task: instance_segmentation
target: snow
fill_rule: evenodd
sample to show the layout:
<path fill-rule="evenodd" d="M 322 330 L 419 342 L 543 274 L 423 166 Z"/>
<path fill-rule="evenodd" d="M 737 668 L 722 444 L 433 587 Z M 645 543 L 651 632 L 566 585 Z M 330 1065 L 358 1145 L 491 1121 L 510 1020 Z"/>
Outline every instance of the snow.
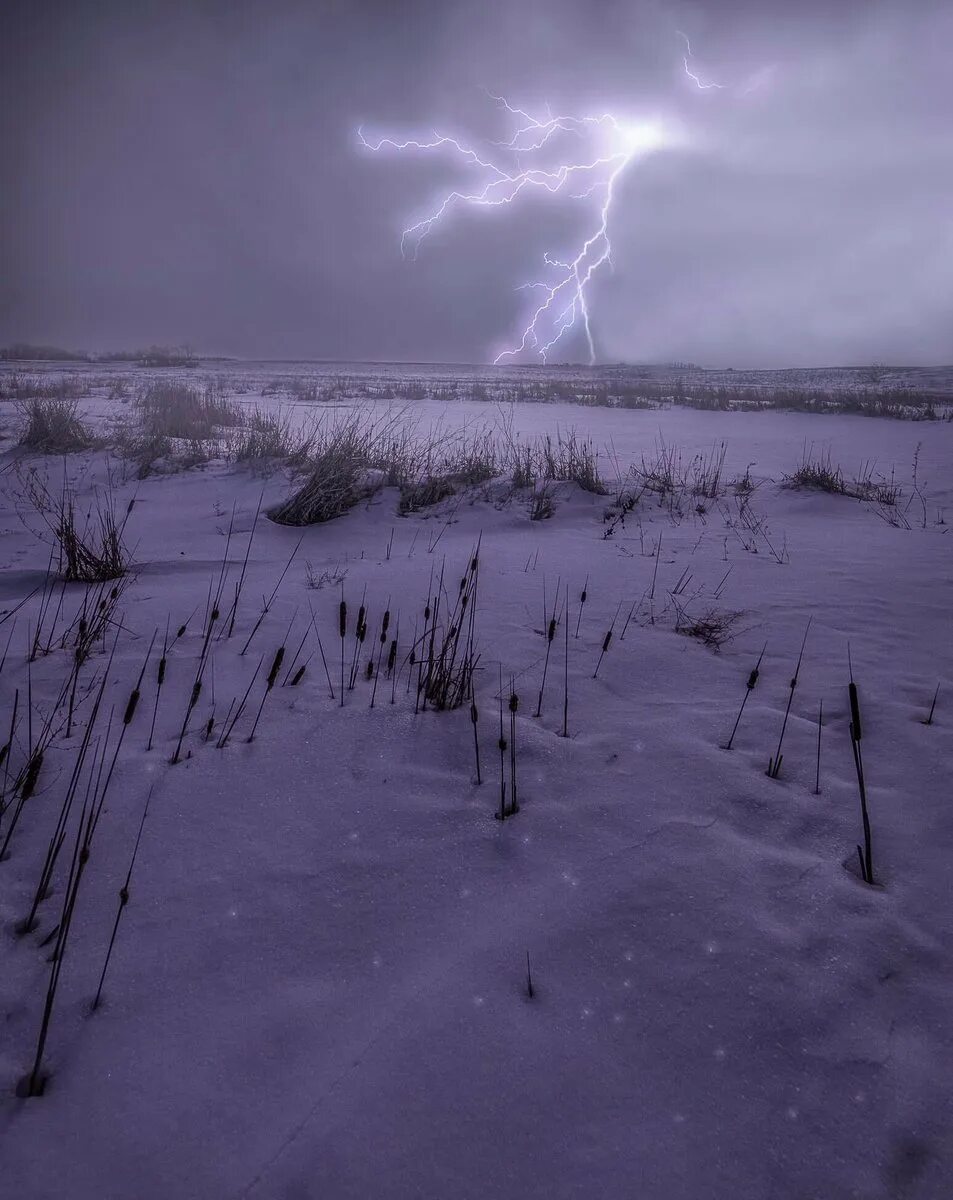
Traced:
<path fill-rule="evenodd" d="M 649 497 L 606 539 L 605 498 L 560 485 L 553 519 L 531 523 L 524 506 L 469 498 L 401 519 L 391 488 L 336 521 L 301 531 L 258 522 L 235 637 L 213 644 L 216 717 L 285 638 L 292 654 L 314 607 L 336 689 L 338 587 L 307 588 L 306 571 L 341 570 L 351 615 L 366 588 L 371 645 L 388 599 L 405 648 L 425 602 L 431 569 L 445 562 L 451 591 L 481 537 L 477 622 L 482 785 L 477 786 L 468 711 L 414 713 L 413 694 L 360 680 L 341 708 L 314 657 L 300 686 L 274 689 L 251 744 L 247 713 L 224 751 L 201 739 L 211 688 L 198 705 L 182 763 L 169 765 L 202 643 L 201 618 L 235 504 L 229 585 L 237 578 L 257 503 L 286 495 L 289 484 L 218 464 L 120 485 L 119 501 L 138 496 L 128 528 L 137 566 L 106 697 L 120 714 L 154 631 L 199 612 L 171 653 L 154 750 L 145 752 L 154 693 L 154 660 L 107 801 L 81 891 L 50 1031 L 43 1096 L 17 1099 L 14 1085 L 30 1069 L 50 966 L 41 942 L 59 918 L 65 860 L 34 932 L 19 936 L 79 741 L 58 740 L 0 866 L 0 1148 L 4 1194 L 26 1198 L 415 1197 L 691 1200 L 943 1198 L 953 1194 L 953 975 L 950 926 L 953 540 L 936 516 L 953 505 L 953 424 L 778 413 L 646 412 L 531 404 L 514 409 L 515 428 L 534 433 L 575 425 L 627 466 L 664 440 L 690 456 L 725 441 L 728 476 L 750 471 L 761 482 L 751 502 L 787 560 L 747 552 L 716 504 L 677 523 Z M 868 503 L 777 486 L 813 445 L 854 475 L 865 461 L 906 488 L 917 444 L 927 527 L 911 507 L 909 529 L 890 526 Z M 1 515 L 0 618 L 42 581 L 50 550 L 17 517 L 16 451 L 6 451 Z M 498 663 L 517 688 L 520 813 L 499 822 Z M 857 876 L 861 818 L 849 734 L 847 641 L 861 701 L 876 887 Z M 688 569 L 692 610 L 743 611 L 735 637 L 717 652 L 674 632 L 670 591 Z M 533 719 L 545 648 L 544 592 L 550 607 L 557 587 L 570 589 L 570 737 L 562 738 L 563 627 L 555 640 L 541 719 Z M 100 1008 L 89 1011 L 148 790 L 153 797 Z M 26 677 L 26 613 L 37 614 L 38 597 L 24 607 L 0 682 L 0 730 Z M 485 404 L 424 400 L 413 407 L 423 424 L 493 419 Z M 651 587 L 661 537 L 655 608 L 644 603 L 592 678 L 609 623 Z M 807 620 L 812 618 L 777 781 L 767 777 Z M 33 692 L 42 706 L 68 668 L 64 650 L 33 664 Z M 238 652 L 302 533 L 295 561 L 247 655 Z M 84 498 L 105 469 L 99 452 L 70 461 Z M 762 669 L 730 752 L 722 749 L 763 645 Z M 824 701 L 820 795 L 814 795 L 818 702 Z M 578 640 L 572 636 L 585 577 L 588 595 Z M 32 460 L 58 480 L 61 460 Z M 923 724 L 939 681 L 936 720 Z M 535 995 L 525 992 L 529 951 Z"/>

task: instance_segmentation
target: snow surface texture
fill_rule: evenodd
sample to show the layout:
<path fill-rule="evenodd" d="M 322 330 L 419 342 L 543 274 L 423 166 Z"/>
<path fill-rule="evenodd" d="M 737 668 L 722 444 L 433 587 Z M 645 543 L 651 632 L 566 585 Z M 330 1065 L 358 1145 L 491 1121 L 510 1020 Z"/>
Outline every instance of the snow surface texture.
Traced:
<path fill-rule="evenodd" d="M 75 815 L 38 928 L 20 937 L 82 732 L 56 739 L 25 805 L 0 873 L 0 1193 L 19 1198 L 605 1198 L 612 1200 L 941 1200 L 953 1194 L 953 544 L 942 511 L 953 511 L 953 426 L 807 414 L 658 412 L 525 406 L 513 417 L 526 434 L 579 425 L 622 464 L 651 458 L 660 435 L 686 458 L 727 442 L 726 478 L 751 470 L 752 504 L 781 563 L 755 534 L 751 552 L 731 493 L 674 519 L 654 494 L 643 497 L 609 538 L 604 517 L 613 500 L 559 485 L 552 519 L 530 522 L 525 502 L 489 503 L 476 494 L 398 518 L 392 488 L 342 517 L 301 531 L 258 520 L 234 637 L 214 641 L 209 675 L 178 765 L 170 763 L 202 643 L 209 580 L 217 580 L 234 506 L 227 597 L 240 569 L 263 486 L 265 507 L 289 493 L 280 473 L 264 479 L 222 464 L 120 484 L 120 505 L 136 494 L 126 540 L 134 547 L 134 581 L 124 600 L 105 702 L 121 715 L 154 631 L 199 611 L 169 654 L 154 748 L 146 753 L 157 653 L 147 672 L 79 894 L 43 1067 L 50 1074 L 42 1097 L 17 1099 L 14 1087 L 31 1068 L 50 964 L 41 943 L 59 920 Z M 219 721 L 284 639 L 291 655 L 313 604 L 337 693 L 341 573 L 351 621 L 366 587 L 369 647 L 389 600 L 404 658 L 432 572 L 445 565 L 452 594 L 481 537 L 476 698 L 484 783 L 477 785 L 468 709 L 415 713 L 405 666 L 391 704 L 391 681 L 359 679 L 341 708 L 315 655 L 299 685 L 274 688 L 250 744 L 252 710 L 223 750 L 202 741 L 213 698 Z M 909 529 L 848 496 L 779 487 L 812 445 L 851 475 L 872 461 L 910 496 L 909 474 L 918 442 L 926 526 L 911 507 Z M 24 459 L 7 451 L 3 478 L 0 619 L 44 580 L 50 549 L 29 527 L 13 466 L 34 465 L 61 479 L 62 460 Z M 520 812 L 496 820 L 499 667 L 521 697 L 516 719 Z M 859 879 L 856 845 L 864 839 L 849 735 L 847 640 L 863 716 L 863 748 L 872 826 L 875 887 Z M 16 631 L 0 678 L 0 725 L 26 693 L 28 624 L 38 618 L 38 595 L 16 613 Z M 677 602 L 742 614 L 732 639 L 717 654 L 695 637 L 676 636 Z M 535 719 L 548 611 L 569 585 L 569 738 L 562 738 L 564 623 L 553 644 L 541 718 Z M 89 1013 L 148 790 L 153 790 L 101 1006 Z M 33 701 L 42 712 L 68 669 L 69 652 L 57 648 L 32 664 Z M 802 636 L 811 622 L 777 780 L 765 774 L 774 755 Z M 86 502 L 103 473 L 102 452 L 71 458 L 68 468 Z M 239 653 L 299 538 L 304 536 L 265 622 L 244 657 Z M 766 642 L 760 675 L 730 751 L 724 750 L 746 682 Z M 461 422 L 483 406 L 420 404 L 424 417 Z M 820 794 L 815 794 L 818 703 L 823 701 Z M 606 632 L 620 606 L 614 639 L 593 679 Z M 90 680 L 106 668 L 100 649 L 87 667 Z"/>

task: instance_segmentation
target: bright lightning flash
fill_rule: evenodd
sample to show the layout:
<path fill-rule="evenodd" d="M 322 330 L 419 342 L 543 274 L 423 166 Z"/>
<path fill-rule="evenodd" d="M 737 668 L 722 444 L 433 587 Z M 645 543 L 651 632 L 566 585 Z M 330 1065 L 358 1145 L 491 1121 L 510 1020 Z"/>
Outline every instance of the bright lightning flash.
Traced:
<path fill-rule="evenodd" d="M 587 290 L 595 274 L 608 262 L 611 266 L 610 213 L 618 180 L 629 164 L 674 141 L 674 133 L 657 121 L 624 121 L 609 113 L 593 116 L 553 116 L 549 110 L 540 117 L 510 105 L 504 98 L 492 96 L 517 127 L 508 140 L 488 143 L 485 151 L 434 131 L 433 136 L 398 140 L 386 136 L 372 142 L 358 130 L 359 144 L 373 151 L 447 152 L 460 160 L 477 176 L 472 188 L 451 190 L 428 215 L 403 230 L 401 237 L 402 255 L 411 247 L 414 258 L 432 227 L 460 207 L 493 208 L 509 205 L 525 194 L 554 195 L 582 203 L 590 200 L 593 211 L 589 234 L 572 250 L 557 257 L 547 253 L 542 260 L 549 278 L 521 286 L 538 293 L 518 340 L 495 356 L 496 363 L 531 353 L 544 363 L 552 350 L 569 331 L 580 325 L 587 342 L 591 364 L 596 360 Z"/>

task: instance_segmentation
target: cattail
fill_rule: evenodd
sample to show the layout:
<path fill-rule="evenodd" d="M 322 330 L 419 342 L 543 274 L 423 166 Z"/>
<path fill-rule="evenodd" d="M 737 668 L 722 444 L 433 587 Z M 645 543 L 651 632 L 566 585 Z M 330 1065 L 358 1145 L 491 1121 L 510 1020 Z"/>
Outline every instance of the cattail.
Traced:
<path fill-rule="evenodd" d="M 746 684 L 746 691 L 729 739 L 724 748 L 731 751 L 734 737 L 737 731 L 741 718 L 750 695 L 759 680 L 760 668 L 766 648 L 766 642 L 755 665 L 749 674 Z"/>
<path fill-rule="evenodd" d="M 559 582 L 558 580 L 554 598 L 552 614 L 548 622 L 546 633 L 547 644 L 541 683 L 538 698 L 537 709 L 534 715 L 538 719 L 541 715 L 541 711 L 550 655 L 558 624 L 556 616 L 556 605 L 558 600 Z"/>
<path fill-rule="evenodd" d="M 286 672 L 282 686 L 288 686 L 291 678 L 294 673 L 296 665 L 309 635 L 310 630 L 307 626 Z"/>
<path fill-rule="evenodd" d="M 650 594 L 650 618 L 653 625 L 655 624 L 654 611 L 654 600 L 660 557 L 662 538 L 660 533 L 656 548 L 655 562 L 653 572 L 653 576 Z"/>
<path fill-rule="evenodd" d="M 923 723 L 927 725 L 932 725 L 938 696 L 940 688 L 940 683 L 938 683 L 934 694 L 928 716 Z"/>
<path fill-rule="evenodd" d="M 374 686 L 369 707 L 373 708 L 376 698 L 377 685 L 380 677 L 381 664 L 383 660 L 384 651 L 387 644 L 387 633 L 390 621 L 389 600 L 388 607 L 385 611 L 382 620 L 377 659 L 377 667 L 375 673 L 373 663 L 373 654 L 368 663 L 367 680 L 374 678 Z"/>
<path fill-rule="evenodd" d="M 284 656 L 285 648 L 282 644 L 277 650 L 267 679 L 267 683 L 268 691 L 272 689 L 276 681 Z"/>
<path fill-rule="evenodd" d="M 342 593 L 342 598 L 339 605 L 339 632 L 341 647 L 341 686 L 340 705 L 344 707 L 345 673 L 345 643 L 347 627 L 347 606 Z"/>
<path fill-rule="evenodd" d="M 20 798 L 21 804 L 33 796 L 44 761 L 44 752 L 40 750 L 32 755 L 29 759 L 21 789 Z"/>
<path fill-rule="evenodd" d="M 356 682 L 361 650 L 365 640 L 367 631 L 366 614 L 366 608 L 363 601 L 359 608 L 355 632 L 355 638 L 350 675 L 349 677 L 348 690 L 353 690 Z"/>
<path fill-rule="evenodd" d="M 151 751 L 153 743 L 158 706 L 162 687 L 166 678 L 169 624 L 168 617 L 162 652 L 157 669 L 157 685 L 149 737 L 146 750 Z"/>
<path fill-rule="evenodd" d="M 246 740 L 249 744 L 253 740 L 265 703 L 273 688 L 279 672 L 286 648 L 282 644 L 276 652 L 266 680 L 266 688 L 263 694 L 257 714 L 251 730 Z"/>
<path fill-rule="evenodd" d="M 513 684 L 511 679 L 511 692 L 508 706 L 510 714 L 510 799 L 509 814 L 514 815 L 520 810 L 517 801 L 517 769 L 516 746 L 516 717 L 519 701 L 517 694 L 512 690 Z"/>
<path fill-rule="evenodd" d="M 304 675 L 306 670 L 306 664 L 302 664 L 291 679 L 290 686 L 297 686 L 300 682 Z"/>
<path fill-rule="evenodd" d="M 849 729 L 860 798 L 864 836 L 864 847 L 857 846 L 862 878 L 869 886 L 874 884 L 872 861 L 872 839 L 867 800 L 865 777 L 861 747 L 862 733 L 857 688 L 852 678 L 848 686 L 851 720 Z"/>
<path fill-rule="evenodd" d="M 394 637 L 391 642 L 388 654 L 387 669 L 392 685 L 391 704 L 395 704 L 396 700 L 396 690 L 399 674 L 399 669 L 397 663 L 399 636 L 399 613 Z"/>
<path fill-rule="evenodd" d="M 851 717 L 850 730 L 851 738 L 856 742 L 862 741 L 862 728 L 860 718 L 858 695 L 856 685 L 852 680 L 848 686 Z"/>
<path fill-rule="evenodd" d="M 476 768 L 476 781 L 477 785 L 482 785 L 478 731 L 478 712 L 471 680 L 471 690 L 470 719 L 473 731 Z"/>
<path fill-rule="evenodd" d="M 616 623 L 621 607 L 622 601 L 620 601 L 610 627 L 606 633 L 603 641 L 599 658 L 592 678 L 596 678 L 602 662 L 611 644 Z"/>
<path fill-rule="evenodd" d="M 580 605 L 579 612 L 577 616 L 577 623 L 574 636 L 578 639 L 580 624 L 584 606 L 587 600 L 588 592 L 588 573 L 580 597 Z"/>

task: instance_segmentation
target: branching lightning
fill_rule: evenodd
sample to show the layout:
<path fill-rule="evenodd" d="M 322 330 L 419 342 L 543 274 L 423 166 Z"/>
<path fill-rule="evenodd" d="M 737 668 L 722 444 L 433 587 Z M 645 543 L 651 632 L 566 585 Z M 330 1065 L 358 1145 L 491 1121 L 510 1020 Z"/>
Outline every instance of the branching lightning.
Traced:
<path fill-rule="evenodd" d="M 367 150 L 450 154 L 475 176 L 473 186 L 455 188 L 440 198 L 432 210 L 401 231 L 401 255 L 415 257 L 433 227 L 460 209 L 503 208 L 530 194 L 558 196 L 586 207 L 588 228 L 574 248 L 559 255 L 543 254 L 545 278 L 518 286 L 534 296 L 519 335 L 493 358 L 497 364 L 531 354 L 544 364 L 555 347 L 572 330 L 579 328 L 585 339 L 591 364 L 596 360 L 588 291 L 594 276 L 611 261 L 610 216 L 620 177 L 632 163 L 673 141 L 672 129 L 655 120 L 625 120 L 607 111 L 598 115 L 554 115 L 549 108 L 538 116 L 510 104 L 505 98 L 488 93 L 515 129 L 507 139 L 473 144 L 434 130 L 431 136 L 368 138 L 359 128 L 358 143 Z M 721 84 L 705 81 L 691 69 L 691 47 L 686 34 L 679 34 L 685 40 L 684 72 L 698 90 L 723 89 Z"/>
<path fill-rule="evenodd" d="M 693 54 L 688 36 L 678 29 L 677 34 L 684 40 L 686 53 L 682 56 L 685 75 L 692 81 L 699 90 L 725 90 L 725 85 L 711 81 L 705 82 L 691 69 L 690 64 Z"/>

